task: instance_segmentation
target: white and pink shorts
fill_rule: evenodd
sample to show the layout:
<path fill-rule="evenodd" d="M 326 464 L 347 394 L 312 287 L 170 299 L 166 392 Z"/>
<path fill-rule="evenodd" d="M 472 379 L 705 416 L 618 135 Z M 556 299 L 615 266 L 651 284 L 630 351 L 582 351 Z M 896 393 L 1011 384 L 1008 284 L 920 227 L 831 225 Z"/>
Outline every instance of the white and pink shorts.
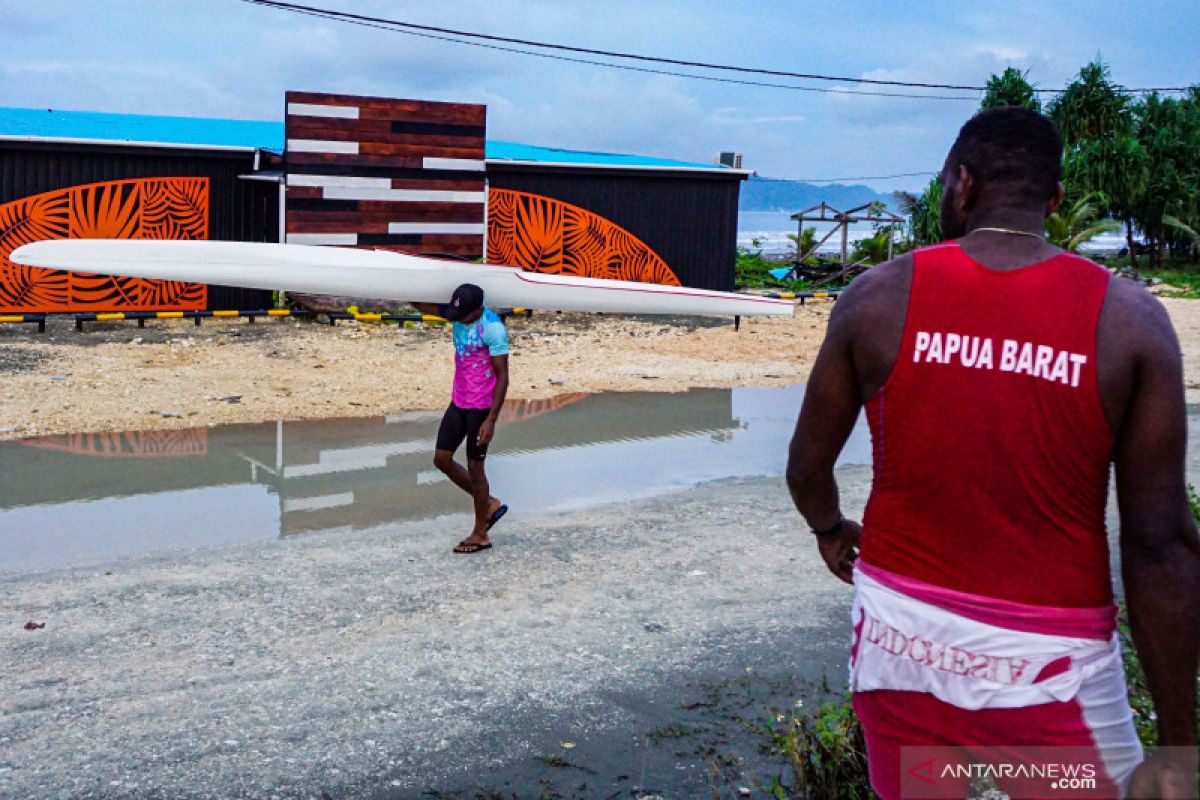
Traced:
<path fill-rule="evenodd" d="M 860 563 L 855 570 L 854 635 L 850 667 L 855 709 L 864 725 L 873 787 L 884 798 L 961 797 L 972 776 L 982 770 L 1013 797 L 1118 797 L 1142 757 L 1128 701 L 1113 607 L 1095 609 L 1051 608 L 1001 601 L 944 589 Z"/>

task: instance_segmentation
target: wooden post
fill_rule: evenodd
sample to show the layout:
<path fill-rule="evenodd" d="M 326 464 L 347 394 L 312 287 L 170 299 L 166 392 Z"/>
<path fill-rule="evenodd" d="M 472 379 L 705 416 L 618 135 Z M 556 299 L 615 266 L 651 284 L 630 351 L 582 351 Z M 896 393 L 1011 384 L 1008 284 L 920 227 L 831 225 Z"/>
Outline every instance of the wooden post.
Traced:
<path fill-rule="evenodd" d="M 841 256 L 840 263 L 844 267 L 848 264 L 848 223 L 847 219 L 843 217 L 840 222 L 841 230 Z"/>

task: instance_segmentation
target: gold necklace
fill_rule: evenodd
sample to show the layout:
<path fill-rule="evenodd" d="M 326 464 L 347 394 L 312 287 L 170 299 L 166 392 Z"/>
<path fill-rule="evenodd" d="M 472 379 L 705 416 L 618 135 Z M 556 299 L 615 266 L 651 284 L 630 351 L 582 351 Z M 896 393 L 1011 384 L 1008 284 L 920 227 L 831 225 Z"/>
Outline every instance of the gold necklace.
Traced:
<path fill-rule="evenodd" d="M 1045 239 L 1043 234 L 998 227 L 978 227 L 968 232 L 973 233 L 983 231 L 993 232 L 1030 237 L 1040 239 Z"/>

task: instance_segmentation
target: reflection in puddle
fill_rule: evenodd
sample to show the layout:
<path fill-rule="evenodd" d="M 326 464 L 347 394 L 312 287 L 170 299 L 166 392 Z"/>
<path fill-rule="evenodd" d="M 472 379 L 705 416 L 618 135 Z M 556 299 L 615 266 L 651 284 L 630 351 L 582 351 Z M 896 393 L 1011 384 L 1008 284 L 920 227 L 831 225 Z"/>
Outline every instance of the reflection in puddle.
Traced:
<path fill-rule="evenodd" d="M 217 546 L 315 531 L 368 528 L 389 523 L 416 521 L 468 510 L 468 499 L 431 466 L 432 448 L 442 413 L 426 411 L 375 418 L 283 422 L 185 430 L 55 436 L 0 444 L 0 552 L 5 553 L 0 572 L 19 573 L 155 551 Z M 710 389 L 676 393 L 568 394 L 542 401 L 511 401 L 506 406 L 487 463 L 494 492 L 518 512 L 547 512 L 647 497 L 683 487 L 723 478 L 782 475 L 788 439 L 803 396 L 802 386 L 779 389 Z M 861 422 L 842 457 L 842 463 L 869 464 L 869 439 Z"/>

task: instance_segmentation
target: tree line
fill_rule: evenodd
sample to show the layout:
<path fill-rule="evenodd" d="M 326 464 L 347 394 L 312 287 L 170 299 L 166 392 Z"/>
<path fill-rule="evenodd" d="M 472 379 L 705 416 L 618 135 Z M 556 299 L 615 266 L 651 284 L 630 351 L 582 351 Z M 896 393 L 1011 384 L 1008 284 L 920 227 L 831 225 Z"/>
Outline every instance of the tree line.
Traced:
<path fill-rule="evenodd" d="M 1195 262 L 1200 254 L 1200 105 L 1200 85 L 1178 98 L 1152 93 L 1136 99 L 1112 81 L 1108 66 L 1098 60 L 1084 66 L 1069 86 L 1043 108 L 1027 72 L 1011 67 L 989 79 L 980 109 L 1020 105 L 1046 113 L 1058 125 L 1064 140 L 1063 182 L 1066 192 L 1061 209 L 1047 219 L 1046 234 L 1053 243 L 1071 250 L 1102 232 L 1123 230 L 1131 264 L 1136 265 L 1137 253 L 1145 253 L 1151 268 L 1160 268 L 1168 258 Z M 909 215 L 908 234 L 915 247 L 941 241 L 939 212 L 942 185 L 938 176 L 918 195 L 899 193 L 900 204 Z"/>

